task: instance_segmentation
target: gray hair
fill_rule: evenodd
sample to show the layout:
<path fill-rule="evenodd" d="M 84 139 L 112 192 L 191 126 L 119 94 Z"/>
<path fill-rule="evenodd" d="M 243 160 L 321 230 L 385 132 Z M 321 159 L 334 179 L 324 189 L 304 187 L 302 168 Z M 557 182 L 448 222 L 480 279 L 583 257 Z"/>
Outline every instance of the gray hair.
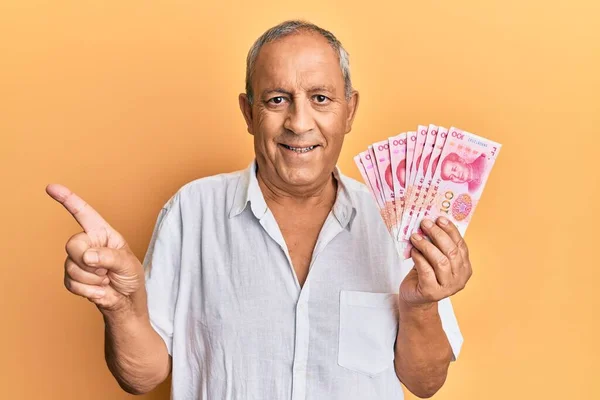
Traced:
<path fill-rule="evenodd" d="M 350 74 L 349 55 L 340 42 L 332 33 L 309 22 L 300 20 L 287 20 L 271 28 L 262 34 L 254 43 L 247 55 L 246 70 L 246 93 L 249 103 L 253 104 L 254 96 L 251 81 L 259 51 L 265 44 L 298 32 L 305 31 L 316 33 L 325 38 L 334 50 L 338 56 L 340 66 L 344 80 L 344 87 L 346 99 L 349 100 L 352 92 L 352 86 Z"/>

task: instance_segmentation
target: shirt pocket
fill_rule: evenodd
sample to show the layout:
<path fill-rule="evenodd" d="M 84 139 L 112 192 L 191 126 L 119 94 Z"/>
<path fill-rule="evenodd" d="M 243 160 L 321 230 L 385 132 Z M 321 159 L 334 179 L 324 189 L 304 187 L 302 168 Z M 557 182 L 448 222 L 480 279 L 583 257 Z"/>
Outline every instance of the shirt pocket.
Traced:
<path fill-rule="evenodd" d="M 338 365 L 353 371 L 362 373 L 372 377 L 377 375 L 393 365 L 394 355 L 394 346 L 398 329 L 397 293 L 377 293 L 342 290 L 340 294 L 340 310 L 338 356 Z"/>

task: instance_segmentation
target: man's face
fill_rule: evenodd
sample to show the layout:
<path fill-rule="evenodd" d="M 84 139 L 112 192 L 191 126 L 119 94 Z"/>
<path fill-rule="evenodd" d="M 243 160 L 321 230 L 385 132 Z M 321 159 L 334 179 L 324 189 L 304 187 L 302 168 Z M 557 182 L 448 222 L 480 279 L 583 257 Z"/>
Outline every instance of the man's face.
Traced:
<path fill-rule="evenodd" d="M 252 106 L 248 104 L 246 96 L 240 94 L 240 106 L 245 116 L 249 131 L 254 137 L 254 146 L 261 176 L 280 188 L 293 190 L 303 187 L 309 189 L 329 180 L 342 148 L 344 135 L 350 131 L 358 99 L 358 93 L 354 92 L 347 102 L 344 91 L 344 81 L 337 54 L 322 36 L 310 33 L 297 33 L 264 45 L 257 58 L 252 79 L 254 98 Z"/>

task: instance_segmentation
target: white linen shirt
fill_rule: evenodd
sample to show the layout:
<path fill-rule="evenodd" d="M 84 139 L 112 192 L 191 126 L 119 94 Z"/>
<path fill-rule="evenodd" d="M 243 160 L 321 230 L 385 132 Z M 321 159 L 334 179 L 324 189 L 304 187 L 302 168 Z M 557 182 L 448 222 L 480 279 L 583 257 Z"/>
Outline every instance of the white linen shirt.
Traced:
<path fill-rule="evenodd" d="M 246 170 L 198 179 L 185 185 L 173 195 L 160 211 L 144 262 L 151 325 L 163 339 L 173 360 L 171 398 L 175 400 L 285 400 L 366 400 L 399 400 L 405 398 L 394 368 L 394 346 L 398 328 L 397 295 L 401 281 L 412 267 L 412 260 L 401 262 L 375 203 L 365 186 L 335 170 L 334 174 L 339 184 L 335 203 L 322 228 L 311 259 L 308 275 L 303 287 L 299 285 L 285 241 L 259 187 L 254 160 Z M 438 303 L 442 324 L 456 359 L 463 341 L 450 301 L 447 297 Z"/>

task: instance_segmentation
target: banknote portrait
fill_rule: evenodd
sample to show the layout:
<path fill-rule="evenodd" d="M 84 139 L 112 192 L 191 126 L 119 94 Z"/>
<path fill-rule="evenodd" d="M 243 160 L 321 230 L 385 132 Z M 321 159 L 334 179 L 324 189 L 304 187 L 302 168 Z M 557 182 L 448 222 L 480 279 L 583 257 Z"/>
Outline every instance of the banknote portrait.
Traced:
<path fill-rule="evenodd" d="M 471 162 L 461 157 L 457 153 L 451 152 L 442 160 L 440 175 L 441 179 L 458 183 L 467 183 L 469 192 L 475 192 L 481 185 L 485 179 L 486 156 L 483 153 Z"/>

